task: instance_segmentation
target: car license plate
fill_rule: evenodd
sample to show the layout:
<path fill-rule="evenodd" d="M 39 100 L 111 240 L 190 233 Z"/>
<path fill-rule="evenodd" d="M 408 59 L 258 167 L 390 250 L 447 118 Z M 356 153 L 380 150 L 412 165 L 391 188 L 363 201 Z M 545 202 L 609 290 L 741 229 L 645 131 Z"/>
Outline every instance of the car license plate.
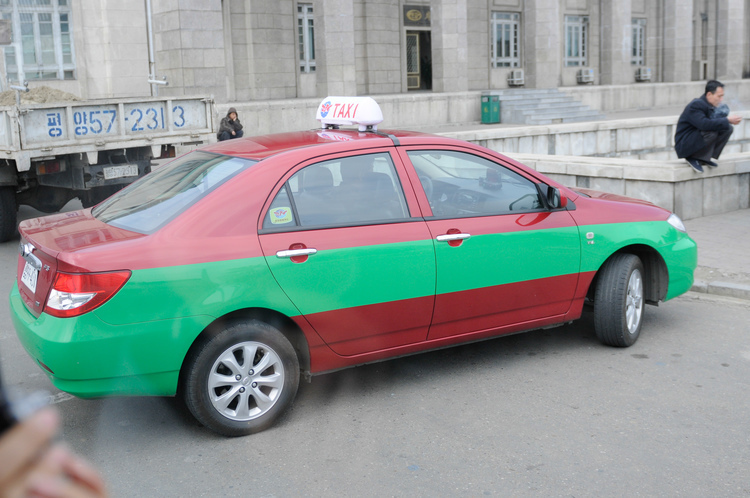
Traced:
<path fill-rule="evenodd" d="M 36 291 L 38 274 L 38 270 L 33 267 L 29 262 L 25 262 L 25 264 L 21 278 L 22 283 L 25 284 L 34 294 Z"/>
<path fill-rule="evenodd" d="M 108 180 L 111 179 L 126 177 L 138 176 L 138 165 L 123 165 L 121 166 L 111 166 L 103 168 L 104 178 Z"/>

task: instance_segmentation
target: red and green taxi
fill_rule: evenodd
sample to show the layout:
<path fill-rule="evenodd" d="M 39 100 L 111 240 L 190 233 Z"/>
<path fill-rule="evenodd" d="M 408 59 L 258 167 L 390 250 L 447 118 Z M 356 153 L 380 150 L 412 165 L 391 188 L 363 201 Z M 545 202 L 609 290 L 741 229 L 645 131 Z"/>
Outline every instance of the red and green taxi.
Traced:
<path fill-rule="evenodd" d="M 593 305 L 595 333 L 604 344 L 623 347 L 633 344 L 640 334 L 645 303 L 656 304 L 690 290 L 698 250 L 677 216 L 648 202 L 563 186 L 503 155 L 467 142 L 422 133 L 377 130 L 382 114 L 373 99 L 328 97 L 318 107 L 319 130 L 228 140 L 188 153 L 143 178 L 93 208 L 21 222 L 17 282 L 9 296 L 13 321 L 21 342 L 57 388 L 83 398 L 117 395 L 181 395 L 194 416 L 207 427 L 225 435 L 244 435 L 267 428 L 294 401 L 299 379 L 356 365 L 568 322 L 581 317 L 585 305 Z"/>

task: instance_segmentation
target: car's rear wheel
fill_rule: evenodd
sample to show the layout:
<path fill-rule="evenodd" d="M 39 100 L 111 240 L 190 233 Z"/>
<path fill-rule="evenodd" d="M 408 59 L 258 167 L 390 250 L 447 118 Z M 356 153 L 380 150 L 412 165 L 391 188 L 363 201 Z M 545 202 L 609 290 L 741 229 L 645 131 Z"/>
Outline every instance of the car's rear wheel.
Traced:
<path fill-rule="evenodd" d="M 637 256 L 630 254 L 616 254 L 603 265 L 596 288 L 594 304 L 594 325 L 597 336 L 602 343 L 618 347 L 628 347 L 635 343 L 639 336 L 642 326 L 644 306 L 644 290 L 643 279 L 644 271 L 642 263 Z"/>
<path fill-rule="evenodd" d="M 229 436 L 243 436 L 261 431 L 272 425 L 276 420 L 293 402 L 299 383 L 299 363 L 294 348 L 285 336 L 268 324 L 256 320 L 252 320 L 231 325 L 213 337 L 191 354 L 187 366 L 183 392 L 186 405 L 198 421 L 218 433 Z"/>

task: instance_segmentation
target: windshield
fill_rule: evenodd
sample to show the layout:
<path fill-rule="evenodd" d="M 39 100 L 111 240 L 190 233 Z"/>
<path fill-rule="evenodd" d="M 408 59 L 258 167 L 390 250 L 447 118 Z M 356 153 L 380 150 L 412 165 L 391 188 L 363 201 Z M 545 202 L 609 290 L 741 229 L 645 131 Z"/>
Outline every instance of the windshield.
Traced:
<path fill-rule="evenodd" d="M 179 214 L 242 170 L 256 163 L 256 161 L 195 151 L 180 158 L 153 172 L 114 195 L 92 210 L 93 216 L 105 223 L 121 228 L 141 233 L 152 233 L 173 219 Z"/>

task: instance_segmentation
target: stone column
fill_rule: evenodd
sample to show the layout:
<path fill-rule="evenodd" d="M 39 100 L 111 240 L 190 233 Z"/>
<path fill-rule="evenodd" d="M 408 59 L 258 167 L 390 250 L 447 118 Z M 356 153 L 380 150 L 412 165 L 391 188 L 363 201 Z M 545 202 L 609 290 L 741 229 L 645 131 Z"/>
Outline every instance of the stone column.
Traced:
<path fill-rule="evenodd" d="M 467 0 L 433 0 L 432 5 L 431 23 L 432 27 L 432 62 L 433 92 L 456 92 L 468 90 L 468 39 L 467 35 L 468 15 Z"/>
<path fill-rule="evenodd" d="M 225 43 L 231 43 L 231 47 L 227 47 L 226 51 L 228 60 L 226 64 L 231 65 L 231 70 L 227 69 L 227 78 L 232 78 L 228 85 L 229 99 L 240 101 L 250 100 L 256 97 L 257 84 L 254 84 L 255 69 L 253 20 L 250 0 L 242 2 L 232 2 L 224 4 L 224 37 Z"/>
<path fill-rule="evenodd" d="M 744 38 L 743 23 L 745 12 L 744 0 L 718 0 L 717 15 L 717 32 L 715 78 L 719 80 L 730 80 L 742 78 L 743 62 L 743 42 Z"/>
<path fill-rule="evenodd" d="M 375 1 L 363 2 L 364 19 L 361 20 L 363 34 L 357 36 L 358 42 L 362 43 L 360 49 L 360 56 L 364 59 L 359 61 L 361 74 L 357 77 L 363 94 L 401 93 L 401 47 L 399 33 L 401 28 L 400 21 L 401 8 L 398 0 L 382 0 Z"/>
<path fill-rule="evenodd" d="M 665 82 L 691 81 L 692 68 L 693 36 L 693 0 L 663 0 L 664 9 L 663 70 L 662 79 Z"/>
<path fill-rule="evenodd" d="M 353 0 L 321 0 L 313 5 L 317 9 L 314 14 L 315 22 L 316 67 L 317 79 L 317 92 L 319 97 L 324 97 L 328 95 L 341 96 L 356 96 L 356 73 Z"/>
<path fill-rule="evenodd" d="M 524 26 L 526 33 L 522 35 L 524 46 L 524 60 L 525 80 L 527 88 L 555 88 L 559 86 L 561 77 L 562 37 L 562 19 L 560 11 L 560 2 L 556 0 L 525 0 L 523 14 L 525 19 Z"/>
<path fill-rule="evenodd" d="M 160 76 L 167 76 L 169 85 L 159 88 L 160 95 L 212 95 L 219 101 L 226 100 L 227 89 L 225 78 L 225 57 L 221 0 L 207 0 L 200 2 L 185 0 L 178 0 L 173 2 L 152 2 L 155 46 L 158 72 Z"/>
<path fill-rule="evenodd" d="M 601 1 L 601 41 L 600 64 L 600 78 L 601 84 L 609 85 L 633 83 L 634 79 L 634 69 L 631 65 L 632 49 L 632 15 L 631 0 L 620 0 L 616 1 Z"/>
<path fill-rule="evenodd" d="M 87 2 L 68 2 L 72 9 L 73 32 L 76 54 L 77 80 L 69 83 L 79 85 L 77 91 L 70 89 L 79 96 L 89 99 L 137 96 L 141 97 L 150 95 L 150 86 L 147 82 L 149 71 L 148 49 L 146 33 L 146 21 L 144 4 L 103 1 L 97 3 L 96 7 L 81 4 Z"/>
<path fill-rule="evenodd" d="M 298 60 L 297 45 L 297 16 L 294 3 L 290 0 L 276 0 L 272 2 L 252 0 L 230 0 L 232 21 L 224 29 L 231 29 L 230 37 L 232 44 L 233 68 L 236 97 L 239 100 L 257 100 L 293 98 L 297 96 L 297 85 L 296 81 Z"/>

